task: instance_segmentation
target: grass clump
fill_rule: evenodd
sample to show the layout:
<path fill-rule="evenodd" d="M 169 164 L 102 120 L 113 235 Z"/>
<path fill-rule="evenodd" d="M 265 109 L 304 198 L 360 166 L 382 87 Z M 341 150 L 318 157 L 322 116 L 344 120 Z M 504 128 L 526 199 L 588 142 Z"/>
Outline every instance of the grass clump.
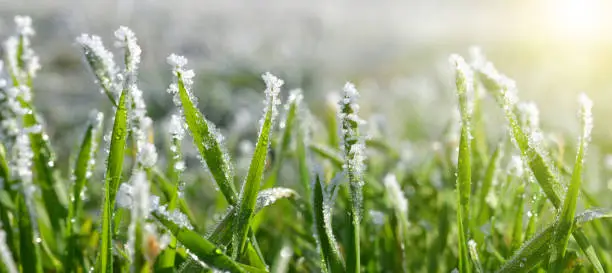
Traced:
<path fill-rule="evenodd" d="M 29 17 L 16 17 L 17 32 L 5 42 L 0 80 L 0 272 L 335 272 L 606 272 L 612 270 L 610 219 L 612 211 L 599 204 L 605 201 L 584 188 L 583 174 L 593 163 L 585 159 L 592 129 L 592 102 L 584 95 L 580 97 L 579 121 L 581 125 L 573 168 L 560 157 L 567 147 L 551 145 L 540 127 L 536 104 L 519 101 L 515 83 L 497 70 L 476 50 L 469 61 L 455 54 L 450 59 L 455 76 L 454 87 L 457 97 L 458 117 L 440 139 L 411 139 L 414 158 L 408 163 L 400 141 L 408 136 L 370 135 L 364 126 L 362 109 L 368 106 L 352 83 L 347 83 L 337 102 L 318 105 L 321 115 L 311 113 L 300 89 L 291 91 L 281 111 L 284 81 L 268 72 L 262 76 L 265 85 L 263 114 L 243 178 L 231 158 L 245 155 L 236 154 L 224 135 L 232 135 L 217 128 L 197 105 L 195 72 L 187 68 L 187 58 L 173 54 L 167 59 L 171 68 L 168 92 L 177 107 L 164 131 L 148 114 L 144 91 L 139 89 L 138 70 L 142 52 L 135 34 L 125 26 L 115 31 L 116 45 L 124 52 L 120 67 L 98 37 L 84 34 L 77 38 L 86 62 L 113 111 L 107 113 L 93 111 L 69 163 L 57 161 L 42 117 L 36 111 L 32 99 L 38 91 L 33 84 L 40 64 L 29 43 L 34 34 Z M 485 111 L 490 96 L 501 109 L 508 134 L 500 139 L 491 137 Z M 189 135 L 205 173 L 190 164 L 185 136 Z M 96 169 L 98 157 L 106 159 L 102 173 Z M 87 188 L 96 188 L 96 181 L 102 181 L 101 191 L 88 193 Z M 155 136 L 167 139 L 164 152 Z"/>

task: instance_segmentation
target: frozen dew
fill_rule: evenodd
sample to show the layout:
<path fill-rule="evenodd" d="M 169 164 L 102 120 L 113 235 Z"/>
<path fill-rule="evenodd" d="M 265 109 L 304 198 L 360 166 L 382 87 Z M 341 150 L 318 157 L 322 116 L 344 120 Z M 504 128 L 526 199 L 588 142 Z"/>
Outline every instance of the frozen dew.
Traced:
<path fill-rule="evenodd" d="M 193 227 L 190 222 L 187 216 L 178 210 L 168 211 L 167 206 L 168 205 L 162 205 L 164 206 L 159 206 L 155 208 L 153 208 L 153 211 L 159 214 L 159 215 L 172 222 L 179 226 L 179 227 L 184 228 L 191 230 L 193 229 Z"/>
<path fill-rule="evenodd" d="M 461 56 L 457 54 L 453 54 L 449 57 L 449 61 L 455 70 L 455 77 L 457 93 L 459 100 L 460 111 L 461 111 L 462 122 L 467 123 L 473 111 L 474 89 L 474 74 L 471 68 Z"/>
<path fill-rule="evenodd" d="M 341 148 L 344 154 L 344 162 L 343 169 L 349 180 L 351 196 L 352 209 L 355 216 L 355 221 L 359 222 L 361 218 L 362 194 L 362 189 L 364 182 L 363 176 L 366 167 L 364 162 L 366 158 L 365 145 L 365 140 L 359 133 L 360 126 L 366 123 L 358 116 L 359 110 L 359 106 L 357 102 L 359 95 L 358 91 L 352 83 L 348 82 L 344 85 L 342 96 L 339 102 L 338 115 L 341 122 L 341 129 L 342 143 Z"/>
<path fill-rule="evenodd" d="M 131 185 L 127 183 L 121 183 L 119 187 L 118 191 L 116 195 L 116 204 L 120 207 L 124 208 L 131 209 L 133 202 L 133 193 L 134 191 L 132 185 Z"/>
<path fill-rule="evenodd" d="M 122 26 L 116 30 L 114 34 L 117 40 L 116 45 L 118 47 L 123 47 L 126 51 L 126 69 L 128 73 L 132 74 L 132 77 L 136 73 L 139 64 L 141 60 L 141 48 L 137 43 L 137 39 L 133 31 L 127 27 Z"/>
<path fill-rule="evenodd" d="M 521 102 L 517 104 L 517 109 L 520 115 L 521 121 L 524 125 L 526 125 L 529 130 L 533 132 L 539 128 L 539 111 L 537 105 L 533 102 Z"/>
<path fill-rule="evenodd" d="M 387 174 L 383 181 L 389 200 L 395 209 L 400 213 L 404 215 L 408 212 L 408 201 L 405 196 L 403 191 L 397 180 L 396 176 L 393 174 Z"/>
<path fill-rule="evenodd" d="M 76 40 L 79 45 L 83 48 L 86 59 L 90 66 L 99 83 L 102 87 L 102 91 L 107 93 L 115 98 L 119 96 L 121 89 L 117 82 L 117 74 L 118 70 L 113 58 L 113 54 L 105 48 L 101 39 L 99 36 L 85 34 L 81 34 Z"/>
<path fill-rule="evenodd" d="M 265 103 L 264 114 L 260 122 L 260 128 L 262 128 L 264 119 L 266 113 L 270 110 L 272 114 L 271 116 L 272 124 L 278 115 L 278 106 L 281 102 L 279 96 L 281 88 L 284 84 L 284 81 L 273 75 L 269 72 L 267 72 L 262 75 L 262 78 L 266 86 L 266 88 L 264 92 L 266 97 Z"/>
<path fill-rule="evenodd" d="M 187 65 L 188 61 L 184 56 L 180 56 L 175 54 L 171 54 L 167 59 L 168 64 L 175 67 L 176 68 L 182 68 Z"/>
<path fill-rule="evenodd" d="M 520 155 L 513 155 L 510 160 L 507 167 L 508 173 L 515 176 L 516 177 L 522 177 L 524 173 L 525 169 L 523 161 Z"/>
<path fill-rule="evenodd" d="M 32 21 L 31 17 L 27 16 L 19 16 L 19 15 L 14 17 L 14 22 L 16 26 L 18 35 L 28 36 L 32 36 L 36 33 L 32 27 Z"/>
<path fill-rule="evenodd" d="M 184 125 L 182 118 L 178 115 L 172 114 L 168 128 L 168 129 L 173 138 L 178 139 L 183 139 L 185 134 L 185 130 Z"/>
<path fill-rule="evenodd" d="M 23 129 L 23 132 L 26 134 L 38 134 L 42 132 L 42 125 L 38 124 L 36 124 L 34 125 Z"/>
<path fill-rule="evenodd" d="M 581 138 L 588 142 L 590 139 L 593 126 L 593 117 L 592 112 L 593 102 L 585 93 L 581 93 L 578 98 L 580 106 L 579 115 L 581 119 L 582 127 L 582 133 Z"/>
<path fill-rule="evenodd" d="M 273 204 L 280 199 L 287 198 L 294 198 L 298 195 L 294 190 L 287 188 L 278 187 L 276 188 L 266 189 L 259 192 L 256 201 L 255 211 L 258 211 L 265 207 L 269 206 Z"/>

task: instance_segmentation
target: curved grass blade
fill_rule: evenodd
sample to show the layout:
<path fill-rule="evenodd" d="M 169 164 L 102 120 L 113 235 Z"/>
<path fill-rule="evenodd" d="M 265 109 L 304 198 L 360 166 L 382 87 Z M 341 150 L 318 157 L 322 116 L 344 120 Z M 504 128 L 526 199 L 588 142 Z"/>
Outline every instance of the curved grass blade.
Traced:
<path fill-rule="evenodd" d="M 158 213 L 153 211 L 153 216 L 174 235 L 181 244 L 202 261 L 211 266 L 218 269 L 241 273 L 242 272 L 248 272 L 228 256 L 224 254 L 222 250 L 212 243 L 193 231 L 179 226 Z"/>
<path fill-rule="evenodd" d="M 237 202 L 237 196 L 233 181 L 232 167 L 227 152 L 223 149 L 221 141 L 222 137 L 213 124 L 206 120 L 201 112 L 197 109 L 193 100 L 195 99 L 189 89 L 192 84 L 192 78 L 194 75 L 192 70 L 184 70 L 187 60 L 183 57 L 172 55 L 167 59 L 174 66 L 173 73 L 175 77 L 175 84 L 170 85 L 169 92 L 175 95 L 175 102 L 182 110 L 183 116 L 190 132 L 193 138 L 194 143 L 207 165 L 219 188 L 230 205 L 235 205 Z"/>
<path fill-rule="evenodd" d="M 68 215 L 66 222 L 66 239 L 68 242 L 66 259 L 65 260 L 65 268 L 66 272 L 72 272 L 78 264 L 76 264 L 77 238 L 77 231 L 74 226 L 81 213 L 81 196 L 88 179 L 91 175 L 99 141 L 103 118 L 103 113 L 95 111 L 92 115 L 82 140 L 77 158 L 76 158 L 74 170 L 74 183 L 72 187 L 72 192 Z"/>
<path fill-rule="evenodd" d="M 158 185 L 164 196 L 167 200 L 171 200 L 174 193 L 173 192 L 175 188 L 169 180 L 161 171 L 156 168 L 152 168 L 150 169 L 153 181 L 157 182 Z M 193 214 L 193 213 L 187 205 L 187 202 L 182 198 L 178 198 L 178 207 L 180 211 L 188 217 L 190 223 L 194 228 L 195 230 L 199 230 L 197 223 Z"/>
<path fill-rule="evenodd" d="M 246 242 L 248 232 L 256 205 L 257 197 L 264 171 L 273 124 L 277 113 L 276 107 L 281 87 L 285 82 L 266 72 L 262 77 L 266 83 L 266 104 L 263 121 L 262 121 L 258 139 L 246 179 L 243 185 L 240 196 L 238 215 L 236 219 L 235 230 L 233 241 L 234 250 L 233 255 L 238 255 L 242 253 Z"/>
<path fill-rule="evenodd" d="M 456 68 L 456 85 L 461 116 L 461 129 L 459 147 L 457 173 L 457 192 L 458 196 L 457 223 L 459 234 L 458 246 L 459 252 L 459 272 L 471 272 L 471 267 L 469 261 L 467 239 L 467 234 L 469 227 L 469 202 L 471 190 L 471 157 L 472 153 L 471 144 L 470 127 L 472 112 L 472 99 L 473 93 L 472 74 L 471 70 L 463 58 L 457 55 L 452 55 L 450 58 L 451 64 Z"/>
<path fill-rule="evenodd" d="M 313 194 L 312 195 L 314 232 L 321 258 L 321 267 L 324 272 L 345 272 L 343 261 L 337 248 L 337 244 L 333 235 L 331 223 L 331 217 L 332 201 L 325 197 L 323 181 L 321 179 L 320 175 L 315 175 L 312 185 Z"/>
<path fill-rule="evenodd" d="M 169 194 L 170 196 L 168 203 L 168 210 L 171 211 L 175 210 L 179 203 L 179 199 L 184 201 L 178 192 L 182 190 L 181 174 L 184 168 L 184 164 L 181 152 L 181 144 L 184 133 L 182 121 L 178 115 L 172 115 L 170 125 L 171 141 L 170 156 L 168 164 L 168 172 L 173 184 Z M 172 272 L 175 262 L 177 240 L 173 235 L 167 248 L 161 253 L 158 262 L 159 266 L 158 271 Z"/>
<path fill-rule="evenodd" d="M 110 147 L 107 162 L 107 169 L 105 175 L 105 184 L 102 223 L 101 243 L 96 264 L 96 269 L 98 272 L 113 273 L 113 268 L 112 238 L 113 232 L 112 226 L 113 220 L 113 215 L 116 194 L 121 181 L 128 128 L 127 129 L 128 107 L 127 103 L 129 95 L 127 89 L 122 92 L 119 101 L 119 106 L 116 110 L 110 143 Z"/>
<path fill-rule="evenodd" d="M 516 86 L 514 81 L 499 73 L 490 62 L 487 62 L 476 68 L 479 80 L 485 87 L 495 98 L 500 106 L 504 110 L 511 134 L 514 139 L 517 146 L 521 152 L 522 159 L 527 162 L 537 181 L 548 199 L 553 205 L 557 209 L 562 206 L 561 200 L 557 191 L 560 182 L 553 172 L 549 162 L 545 158 L 534 141 L 530 140 L 525 130 L 521 127 L 515 112 L 515 105 L 517 101 L 516 92 Z M 599 272 L 603 272 L 603 268 L 589 241 L 582 230 L 578 229 L 573 232 L 574 237 L 594 267 Z"/>
<path fill-rule="evenodd" d="M 334 149 L 321 144 L 311 143 L 309 143 L 308 146 L 309 149 L 320 156 L 327 159 L 337 167 L 337 168 L 342 169 L 343 165 L 344 165 L 344 161 L 341 155 Z"/>
<path fill-rule="evenodd" d="M 571 180 L 563 203 L 562 210 L 559 212 L 557 225 L 555 231 L 555 243 L 552 250 L 551 261 L 552 268 L 559 269 L 563 264 L 563 260 L 565 256 L 567 246 L 571 232 L 577 203 L 578 195 L 580 191 L 582 179 L 582 173 L 584 158 L 590 139 L 593 123 L 591 110 L 593 102 L 583 93 L 580 98 L 580 111 L 582 131 L 578 141 L 579 144 Z"/>
<path fill-rule="evenodd" d="M 269 188 L 275 185 L 284 160 L 284 158 L 288 150 L 296 117 L 299 106 L 303 97 L 300 89 L 291 90 L 286 106 L 285 104 L 286 116 L 284 120 L 281 124 L 282 131 L 279 142 L 279 147 L 275 147 L 276 151 L 274 159 L 274 164 L 272 168 L 270 176 L 266 180 L 262 188 Z"/>
<path fill-rule="evenodd" d="M 299 198 L 298 193 L 291 189 L 278 187 L 260 191 L 257 198 L 254 214 L 256 214 L 265 208 L 272 205 L 280 199 L 288 199 L 294 201 Z M 230 242 L 236 215 L 236 208 L 232 207 L 225 215 L 208 238 L 210 240 L 214 243 L 220 245 L 226 245 Z"/>
<path fill-rule="evenodd" d="M 557 223 L 554 223 L 536 235 L 522 246 L 497 272 L 499 273 L 510 272 L 526 272 L 538 265 L 544 259 L 549 256 L 550 246 L 554 239 L 554 230 Z M 589 210 L 577 216 L 573 222 L 572 226 L 574 233 L 582 234 L 580 231 L 582 225 L 594 220 L 604 218 L 608 218 L 612 217 L 612 211 L 608 210 Z"/>
<path fill-rule="evenodd" d="M 477 273 L 483 273 L 483 267 L 480 261 L 476 242 L 473 240 L 469 240 L 468 243 L 469 252 L 472 263 L 473 263 Z"/>
<path fill-rule="evenodd" d="M 28 109 L 28 113 L 23 116 L 23 124 L 24 128 L 28 128 L 31 148 L 33 155 L 34 170 L 37 178 L 35 182 L 39 183 L 42 190 L 42 194 L 46 210 L 50 217 L 51 223 L 56 232 L 63 230 L 63 222 L 67 214 L 67 203 L 65 193 L 66 192 L 59 180 L 55 168 L 55 157 L 47 137 L 35 113 L 35 109 L 30 103 L 23 99 L 19 98 L 21 105 L 24 109 Z"/>
<path fill-rule="evenodd" d="M 98 83 L 113 105 L 117 107 L 116 97 L 120 91 L 116 78 L 118 73 L 118 70 L 113 59 L 113 54 L 105 48 L 100 37 L 93 35 L 83 34 L 76 39 L 83 49 L 84 56 Z"/>

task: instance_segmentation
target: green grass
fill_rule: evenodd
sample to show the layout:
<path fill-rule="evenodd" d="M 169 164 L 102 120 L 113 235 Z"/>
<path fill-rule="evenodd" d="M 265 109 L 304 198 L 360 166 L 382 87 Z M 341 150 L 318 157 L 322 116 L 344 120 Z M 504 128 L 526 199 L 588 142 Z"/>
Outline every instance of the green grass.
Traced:
<path fill-rule="evenodd" d="M 540 125 L 536 106 L 519 100 L 515 82 L 499 72 L 476 50 L 469 60 L 453 54 L 450 62 L 455 75 L 447 94 L 456 94 L 458 119 L 450 120 L 446 131 L 438 136 L 415 138 L 413 132 L 395 135 L 388 132 L 372 135 L 362 119 L 369 116 L 367 100 L 360 99 L 356 86 L 347 82 L 337 103 L 307 101 L 308 91 L 294 90 L 285 95 L 282 80 L 269 73 L 263 74 L 264 100 L 262 115 L 251 152 L 237 152 L 235 132 L 218 127 L 205 117 L 212 113 L 198 107 L 198 100 L 208 100 L 207 90 L 200 90 L 194 71 L 187 69 L 187 58 L 170 54 L 168 97 L 176 106 L 167 128 L 163 118 L 151 120 L 137 79 L 141 52 L 135 34 L 123 26 L 114 34 L 123 53 L 119 66 L 98 36 L 82 35 L 77 40 L 92 77 L 101 90 L 100 110 L 113 106 L 109 113 L 96 112 L 84 126 L 68 162 L 58 161 L 43 117 L 37 111 L 32 99 L 40 90 L 34 89 L 38 66 L 30 41 L 32 34 L 27 17 L 16 17 L 17 33 L 4 44 L 0 91 L 0 235 L 0 273 L 31 272 L 336 272 L 607 272 L 612 271 L 612 212 L 606 193 L 589 192 L 587 185 L 600 185 L 612 177 L 600 168 L 600 154 L 587 155 L 592 130 L 591 101 L 585 96 L 580 97 L 579 112 L 580 135 L 566 145 L 551 142 Z M 490 123 L 488 110 L 496 104 L 505 122 Z M 501 138 L 489 132 L 498 129 L 507 131 Z M 561 155 L 575 153 L 575 158 L 568 160 Z M 410 151 L 400 143 L 411 141 Z M 202 164 L 192 164 L 195 156 Z"/>

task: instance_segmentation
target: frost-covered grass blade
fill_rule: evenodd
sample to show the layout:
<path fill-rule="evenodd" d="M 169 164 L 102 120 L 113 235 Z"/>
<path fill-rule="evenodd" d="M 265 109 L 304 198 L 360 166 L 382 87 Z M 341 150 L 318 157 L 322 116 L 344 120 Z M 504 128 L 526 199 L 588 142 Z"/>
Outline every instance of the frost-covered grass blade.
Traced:
<path fill-rule="evenodd" d="M 240 255 L 243 251 L 251 221 L 255 208 L 258 194 L 266 162 L 269 144 L 273 126 L 277 113 L 276 107 L 279 103 L 279 98 L 280 88 L 285 82 L 268 73 L 263 75 L 263 78 L 266 83 L 266 96 L 264 116 L 261 125 L 257 142 L 246 179 L 242 187 L 240 195 L 238 215 L 237 214 L 233 241 L 234 251 L 233 255 Z"/>
<path fill-rule="evenodd" d="M 125 89 L 121 95 L 119 100 L 114 119 L 114 123 L 111 136 L 105 176 L 103 212 L 102 213 L 101 243 L 96 264 L 96 270 L 103 272 L 113 272 L 113 241 L 112 237 L 113 229 L 112 230 L 114 208 L 117 191 L 121 182 L 125 149 L 128 130 L 127 124 L 129 92 Z"/>
<path fill-rule="evenodd" d="M 74 173 L 74 180 L 73 182 L 68 215 L 66 222 L 66 240 L 68 241 L 67 252 L 65 260 L 65 269 L 68 273 L 73 271 L 77 265 L 75 252 L 78 251 L 76 234 L 78 229 L 74 225 L 79 223 L 76 221 L 82 217 L 82 195 L 88 180 L 91 176 L 95 162 L 95 158 L 97 153 L 97 149 L 101 134 L 103 115 L 101 112 L 94 111 L 92 115 L 80 145 L 78 155 L 75 162 Z"/>

